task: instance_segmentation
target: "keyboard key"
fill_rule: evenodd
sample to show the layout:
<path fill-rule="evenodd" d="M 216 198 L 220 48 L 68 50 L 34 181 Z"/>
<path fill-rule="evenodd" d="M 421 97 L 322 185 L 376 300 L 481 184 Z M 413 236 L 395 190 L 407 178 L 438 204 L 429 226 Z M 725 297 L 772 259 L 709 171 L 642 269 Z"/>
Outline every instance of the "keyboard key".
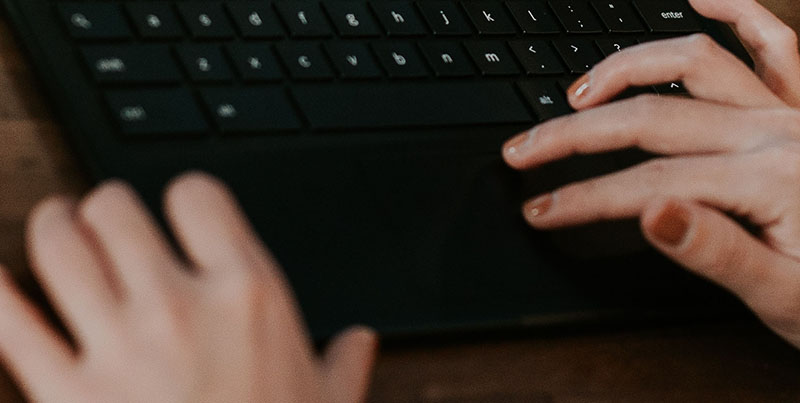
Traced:
<path fill-rule="evenodd" d="M 288 100 L 286 92 L 280 87 L 251 87 L 249 88 L 223 88 L 205 89 L 201 91 L 203 102 L 218 128 L 225 133 L 244 133 L 291 130 L 300 129 L 300 123 L 294 110 Z"/>
<path fill-rule="evenodd" d="M 326 79 L 333 78 L 334 74 L 325 57 L 321 50 L 317 44 L 304 42 L 296 43 L 288 42 L 284 42 L 277 45 L 277 49 L 281 59 L 289 71 L 291 76 L 296 79 Z"/>
<path fill-rule="evenodd" d="M 215 45 L 204 45 L 189 44 L 177 46 L 177 50 L 178 56 L 191 79 L 196 82 L 208 82 L 231 81 L 233 78 L 231 71 L 219 47 Z"/>
<path fill-rule="evenodd" d="M 169 4 L 157 2 L 142 2 L 140 3 L 130 3 L 126 4 L 126 9 L 138 33 L 142 38 L 149 39 L 171 39 L 183 37 L 184 33 L 177 18 Z"/>
<path fill-rule="evenodd" d="M 425 29 L 410 2 L 400 1 L 372 2 L 370 4 L 388 36 L 420 36 L 426 33 Z"/>
<path fill-rule="evenodd" d="M 324 6 L 329 16 L 341 37 L 372 37 L 380 35 L 379 28 L 367 8 L 365 3 L 361 3 L 350 1 L 325 2 Z"/>
<path fill-rule="evenodd" d="M 559 74 L 564 73 L 564 68 L 557 55 L 547 41 L 539 40 L 518 40 L 510 42 L 510 46 L 528 75 L 534 75 Z"/>
<path fill-rule="evenodd" d="M 486 35 L 503 35 L 516 33 L 515 27 L 503 8 L 501 3 L 497 2 L 481 1 L 471 1 L 462 3 L 468 16 L 478 30 L 479 34 Z"/>
<path fill-rule="evenodd" d="M 556 85 L 554 81 L 548 80 L 540 81 L 525 81 L 518 83 L 519 88 L 540 121 L 544 121 L 570 113 L 572 110 L 568 103 L 564 94 Z"/>
<path fill-rule="evenodd" d="M 423 53 L 438 77 L 461 77 L 474 75 L 475 71 L 467 55 L 458 42 L 450 42 L 436 41 L 420 43 Z"/>
<path fill-rule="evenodd" d="M 318 3 L 309 1 L 282 1 L 275 4 L 279 14 L 289 29 L 290 33 L 293 37 L 326 37 L 331 35 L 331 29 Z"/>
<path fill-rule="evenodd" d="M 686 1 L 680 0 L 667 2 L 656 0 L 635 0 L 634 5 L 644 19 L 652 32 L 687 33 L 700 31 L 701 27 L 695 13 Z"/>
<path fill-rule="evenodd" d="M 227 8 L 234 21 L 234 23 L 241 36 L 245 38 L 278 38 L 283 36 L 283 31 L 277 18 L 272 10 L 267 3 L 253 1 L 227 2 Z"/>
<path fill-rule="evenodd" d="M 688 92 L 682 82 L 672 82 L 668 83 L 654 86 L 655 92 L 660 95 L 688 95 Z"/>
<path fill-rule="evenodd" d="M 130 29 L 118 5 L 114 4 L 66 2 L 57 4 L 58 10 L 70 35 L 75 38 L 82 39 L 126 39 L 132 37 Z"/>
<path fill-rule="evenodd" d="M 348 86 L 326 85 L 297 86 L 293 91 L 296 101 L 313 128 L 324 129 L 380 128 L 450 126 L 459 125 L 529 123 L 533 120 L 523 103 L 515 92 L 511 84 L 499 82 L 413 82 L 376 84 L 358 83 Z"/>
<path fill-rule="evenodd" d="M 227 51 L 240 77 L 247 82 L 255 82 L 280 80 L 282 77 L 281 71 L 276 59 L 268 45 L 260 43 L 237 43 L 226 46 Z"/>
<path fill-rule="evenodd" d="M 495 41 L 481 41 L 479 42 L 469 42 L 465 44 L 467 50 L 472 57 L 474 62 L 479 68 L 483 75 L 513 75 L 521 73 L 511 54 L 507 49 L 503 42 Z"/>
<path fill-rule="evenodd" d="M 565 62 L 572 73 L 586 73 L 596 64 L 601 60 L 600 54 L 596 51 L 592 42 L 588 40 L 576 39 L 562 39 L 554 42 L 554 46 Z"/>
<path fill-rule="evenodd" d="M 454 3 L 447 1 L 424 1 L 417 3 L 421 11 L 424 18 L 435 35 L 440 36 L 451 36 L 468 35 L 473 32 Z"/>
<path fill-rule="evenodd" d="M 326 51 L 333 62 L 341 77 L 350 79 L 371 78 L 376 78 L 382 76 L 381 71 L 371 54 L 367 46 L 363 43 L 341 42 L 330 42 L 325 45 Z"/>
<path fill-rule="evenodd" d="M 167 46 L 157 45 L 109 46 L 103 45 L 81 47 L 81 52 L 84 60 L 91 71 L 92 75 L 97 82 L 104 83 L 126 84 L 147 83 L 172 83 L 181 80 L 181 75 Z"/>
<path fill-rule="evenodd" d="M 540 0 L 521 1 L 515 0 L 506 3 L 512 15 L 525 34 L 555 34 L 561 32 L 559 25 L 553 16 L 547 4 Z"/>
<path fill-rule="evenodd" d="M 411 43 L 397 42 L 379 42 L 372 45 L 374 51 L 377 56 L 379 61 L 390 77 L 404 78 L 419 77 L 423 77 L 428 75 L 428 71 L 425 67 L 421 58 L 415 47 Z"/>
<path fill-rule="evenodd" d="M 550 0 L 549 3 L 558 18 L 568 33 L 599 33 L 603 32 L 603 28 L 596 16 L 587 3 L 581 1 L 565 0 Z"/>
<path fill-rule="evenodd" d="M 147 134 L 160 135 L 202 133 L 208 131 L 208 126 L 195 101 L 187 89 L 149 89 L 147 90 L 130 90 L 110 91 L 106 92 L 105 97 L 114 119 L 119 125 L 123 133 L 127 135 L 143 135 Z"/>
<path fill-rule="evenodd" d="M 637 33 L 645 31 L 644 27 L 637 16 L 631 5 L 627 1 L 613 0 L 592 0 L 592 4 L 606 26 L 611 33 Z"/>
<path fill-rule="evenodd" d="M 624 38 L 620 39 L 602 39 L 595 41 L 604 57 L 607 57 L 614 53 L 619 52 L 628 47 L 634 46 L 638 44 L 638 40 L 631 38 Z"/>
<path fill-rule="evenodd" d="M 200 39 L 222 39 L 234 37 L 234 32 L 220 4 L 218 3 L 196 2 L 179 2 L 178 6 L 178 10 L 184 22 L 193 36 Z"/>

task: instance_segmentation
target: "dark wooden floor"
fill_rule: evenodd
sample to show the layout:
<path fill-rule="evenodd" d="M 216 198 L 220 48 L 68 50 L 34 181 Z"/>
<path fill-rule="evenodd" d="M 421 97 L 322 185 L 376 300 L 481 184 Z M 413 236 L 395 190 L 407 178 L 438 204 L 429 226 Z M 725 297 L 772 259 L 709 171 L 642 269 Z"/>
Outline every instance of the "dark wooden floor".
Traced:
<path fill-rule="evenodd" d="M 490 339 L 385 348 L 381 354 L 371 395 L 374 402 L 436 402 L 440 403 L 471 402 L 631 402 L 654 401 L 695 402 L 745 401 L 776 402 L 800 401 L 800 354 L 756 323 L 746 321 L 686 326 L 560 332 L 556 335 L 507 339 Z M 0 260 L 25 279 L 22 239 L 24 217 L 36 201 L 53 192 L 80 193 L 85 185 L 25 62 L 11 36 L 4 16 L 0 15 Z M 800 9 L 793 0 L 770 0 L 762 2 L 795 27 L 800 29 Z M 0 402 L 13 402 L 22 399 L 7 376 L 0 374 Z"/>

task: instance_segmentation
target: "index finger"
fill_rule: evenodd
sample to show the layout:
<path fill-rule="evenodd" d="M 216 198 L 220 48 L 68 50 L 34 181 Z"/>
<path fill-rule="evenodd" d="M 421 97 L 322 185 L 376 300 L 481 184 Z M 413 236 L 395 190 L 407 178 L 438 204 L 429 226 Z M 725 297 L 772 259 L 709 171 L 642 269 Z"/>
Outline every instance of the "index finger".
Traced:
<path fill-rule="evenodd" d="M 785 102 L 794 106 L 800 106 L 800 56 L 798 52 L 797 33 L 755 0 L 690 0 L 691 5 L 701 14 L 709 18 L 731 24 L 749 51 L 755 62 L 756 71 L 768 87 Z"/>

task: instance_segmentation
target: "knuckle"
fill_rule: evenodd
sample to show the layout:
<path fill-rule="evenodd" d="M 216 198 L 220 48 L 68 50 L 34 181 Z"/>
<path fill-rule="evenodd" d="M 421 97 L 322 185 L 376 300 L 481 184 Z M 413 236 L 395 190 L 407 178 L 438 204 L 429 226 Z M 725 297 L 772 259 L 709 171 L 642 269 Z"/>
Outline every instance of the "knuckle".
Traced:
<path fill-rule="evenodd" d="M 651 120 L 654 113 L 658 113 L 661 109 L 663 104 L 661 98 L 653 94 L 642 94 L 630 99 L 631 107 L 631 111 L 630 115 L 639 118 Z"/>
<path fill-rule="evenodd" d="M 703 254 L 707 255 L 704 270 L 706 275 L 713 279 L 720 280 L 729 279 L 735 276 L 736 269 L 741 266 L 747 257 L 742 249 L 729 244 L 727 248 L 709 248 L 709 245 L 702 242 L 696 242 L 692 247 L 692 253 Z"/>
<path fill-rule="evenodd" d="M 141 322 L 139 327 L 143 337 L 152 340 L 160 340 L 167 341 L 182 340 L 187 330 L 188 323 L 190 316 L 191 307 L 187 299 L 173 295 L 160 298 L 156 298 L 152 301 L 156 306 L 149 309 L 147 313 L 139 318 Z"/>
<path fill-rule="evenodd" d="M 771 168 L 772 176 L 779 179 L 782 182 L 795 186 L 800 178 L 800 143 L 792 142 L 788 142 L 777 146 L 773 146 L 766 149 L 761 152 L 760 159 L 764 165 Z"/>
<path fill-rule="evenodd" d="M 642 163 L 641 168 L 646 174 L 647 177 L 653 178 L 661 176 L 668 172 L 672 169 L 673 164 L 670 160 L 663 158 L 656 158 Z"/>
<path fill-rule="evenodd" d="M 782 23 L 780 25 L 776 25 L 765 33 L 765 43 L 769 43 L 782 48 L 788 48 L 792 49 L 792 52 L 796 52 L 798 41 L 798 35 L 792 28 Z"/>
<path fill-rule="evenodd" d="M 777 111 L 773 110 L 761 111 L 757 111 L 753 112 L 757 121 L 763 122 L 769 126 L 770 131 L 775 133 L 779 136 L 795 140 L 800 139 L 800 110 L 790 109 L 786 108 Z"/>
<path fill-rule="evenodd" d="M 264 276 L 258 274 L 250 270 L 241 270 L 236 273 L 232 273 L 222 280 L 218 288 L 219 292 L 216 295 L 216 299 L 215 303 L 227 312 L 232 314 L 243 313 L 248 314 L 253 312 L 261 307 L 265 298 L 270 294 L 270 286 L 269 282 L 265 281 Z"/>
<path fill-rule="evenodd" d="M 688 45 L 686 55 L 688 63 L 693 65 L 703 62 L 713 55 L 719 50 L 719 46 L 715 40 L 705 33 L 701 33 L 699 34 L 693 34 L 687 38 Z"/>
<path fill-rule="evenodd" d="M 625 118 L 618 121 L 619 135 L 627 137 L 633 135 L 631 146 L 640 146 L 640 137 L 652 123 L 653 117 L 662 112 L 663 106 L 662 100 L 655 95 L 651 94 L 641 94 L 629 99 L 625 100 L 619 105 L 620 111 L 624 111 Z M 618 138 L 614 140 L 622 140 Z"/>

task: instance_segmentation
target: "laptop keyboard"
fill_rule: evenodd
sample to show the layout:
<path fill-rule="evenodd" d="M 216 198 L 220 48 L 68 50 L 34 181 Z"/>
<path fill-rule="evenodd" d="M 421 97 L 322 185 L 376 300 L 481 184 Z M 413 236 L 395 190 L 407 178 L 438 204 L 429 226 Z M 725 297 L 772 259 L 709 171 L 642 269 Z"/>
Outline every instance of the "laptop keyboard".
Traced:
<path fill-rule="evenodd" d="M 102 1 L 54 1 L 54 8 L 85 66 L 87 77 L 95 83 L 99 94 L 124 137 L 255 133 L 260 134 L 366 129 L 531 123 L 571 112 L 563 92 L 572 80 L 610 54 L 641 42 L 701 31 L 701 21 L 684 0 L 586 0 L 436 1 L 273 1 Z M 667 94 L 684 92 L 680 82 L 639 90 Z"/>

